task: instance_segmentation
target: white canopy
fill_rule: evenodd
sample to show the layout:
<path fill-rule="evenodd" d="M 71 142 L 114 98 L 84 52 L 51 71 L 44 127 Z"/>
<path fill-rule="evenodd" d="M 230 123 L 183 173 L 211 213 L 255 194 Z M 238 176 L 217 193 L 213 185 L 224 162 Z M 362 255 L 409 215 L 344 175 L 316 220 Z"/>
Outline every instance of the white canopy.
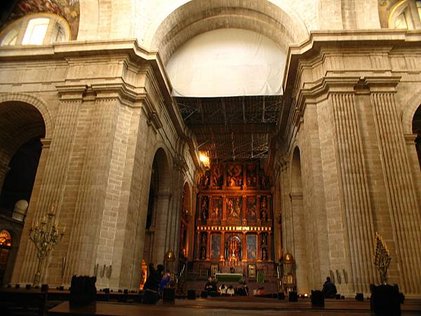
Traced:
<path fill-rule="evenodd" d="M 205 97 L 251 95 L 277 95 L 282 94 L 282 79 L 287 55 L 273 41 L 262 35 L 254 32 L 240 29 L 219 29 L 198 35 L 181 46 L 173 55 L 167 65 L 167 71 L 174 88 L 173 94 L 177 96 L 194 97 Z"/>

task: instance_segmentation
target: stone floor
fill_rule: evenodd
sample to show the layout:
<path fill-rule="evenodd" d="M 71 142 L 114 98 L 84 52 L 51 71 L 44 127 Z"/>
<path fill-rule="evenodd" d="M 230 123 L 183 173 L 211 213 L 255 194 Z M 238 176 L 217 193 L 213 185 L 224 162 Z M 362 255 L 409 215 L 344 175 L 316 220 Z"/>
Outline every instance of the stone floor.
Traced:
<path fill-rule="evenodd" d="M 277 299 L 246 297 L 220 297 L 216 298 L 200 298 L 193 300 L 175 300 L 174 304 L 165 304 L 161 301 L 156 305 L 146 305 L 134 303 L 119 303 L 97 302 L 95 308 L 90 307 L 86 308 L 70 309 L 67 301 L 62 303 L 51 309 L 48 314 L 51 315 L 117 315 L 121 316 L 142 315 L 150 315 L 157 316 L 161 315 L 170 316 L 217 316 L 240 315 L 244 316 L 251 315 L 309 315 L 313 316 L 332 315 L 350 316 L 365 315 L 373 315 L 370 311 L 370 304 L 368 300 L 361 302 L 352 299 L 338 300 L 325 300 L 325 308 L 312 308 L 311 303 L 309 299 L 301 299 L 297 302 L 282 301 Z M 406 300 L 402 307 L 402 316 L 421 315 L 421 300 Z"/>

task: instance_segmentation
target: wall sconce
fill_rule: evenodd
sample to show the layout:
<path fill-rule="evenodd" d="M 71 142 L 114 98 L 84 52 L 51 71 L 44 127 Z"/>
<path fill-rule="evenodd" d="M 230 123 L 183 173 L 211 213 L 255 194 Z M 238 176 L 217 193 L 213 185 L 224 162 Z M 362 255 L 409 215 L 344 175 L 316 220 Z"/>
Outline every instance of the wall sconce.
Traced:
<path fill-rule="evenodd" d="M 103 278 L 105 277 L 109 279 L 111 277 L 112 271 L 112 265 L 109 265 L 109 266 L 105 264 L 99 270 L 99 264 L 96 264 L 94 267 L 94 273 L 95 277 L 97 277 L 99 271 L 99 275 L 102 279 Z"/>
<path fill-rule="evenodd" d="M 210 166 L 210 161 L 209 157 L 206 153 L 201 151 L 200 153 L 199 151 L 199 159 L 200 161 L 207 170 Z"/>

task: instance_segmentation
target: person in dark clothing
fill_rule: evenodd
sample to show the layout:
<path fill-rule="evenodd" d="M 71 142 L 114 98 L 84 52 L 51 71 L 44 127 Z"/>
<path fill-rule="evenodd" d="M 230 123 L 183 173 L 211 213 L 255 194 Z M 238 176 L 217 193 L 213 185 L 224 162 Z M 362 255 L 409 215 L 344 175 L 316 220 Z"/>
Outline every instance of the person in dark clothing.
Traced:
<path fill-rule="evenodd" d="M 149 265 L 149 274 L 144 286 L 144 291 L 143 298 L 142 302 L 145 304 L 154 304 L 158 301 L 160 297 L 159 292 L 160 283 L 162 278 L 164 267 L 162 264 L 158 265 L 156 271 L 152 263 L 150 264 Z"/>
<path fill-rule="evenodd" d="M 337 291 L 335 284 L 332 282 L 331 281 L 330 277 L 327 277 L 325 283 L 324 281 L 322 292 L 325 298 L 335 298 Z"/>
<path fill-rule="evenodd" d="M 205 285 L 205 291 L 212 292 L 216 292 L 217 290 L 217 285 L 216 280 L 215 280 L 211 277 L 209 277 L 207 283 Z"/>

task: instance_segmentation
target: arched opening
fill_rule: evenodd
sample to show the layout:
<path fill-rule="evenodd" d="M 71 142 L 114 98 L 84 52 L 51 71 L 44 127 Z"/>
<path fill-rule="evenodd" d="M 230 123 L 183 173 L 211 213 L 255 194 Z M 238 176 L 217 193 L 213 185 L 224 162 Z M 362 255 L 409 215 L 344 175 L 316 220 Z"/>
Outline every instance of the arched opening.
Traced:
<path fill-rule="evenodd" d="M 417 135 L 416 136 L 415 141 L 416 150 L 418 158 L 420 168 L 421 170 L 421 106 L 419 106 L 413 117 L 412 128 L 413 134 Z"/>
<path fill-rule="evenodd" d="M 7 261 L 1 261 L 8 264 L 2 266 L 2 283 L 8 283 L 12 273 L 17 252 L 21 233 L 23 227 L 27 205 L 31 197 L 42 149 L 41 140 L 45 135 L 46 131 L 44 120 L 38 109 L 31 105 L 23 102 L 13 101 L 8 101 L 0 104 L 0 215 L 2 223 L 9 231 L 13 233 L 13 247 L 8 252 L 8 257 Z"/>
<path fill-rule="evenodd" d="M 147 216 L 145 230 L 145 243 L 143 255 L 144 262 L 148 265 L 151 263 L 156 264 L 162 264 L 164 259 L 164 255 L 168 246 L 169 238 L 167 233 L 168 227 L 171 223 L 168 223 L 168 210 L 170 197 L 168 181 L 169 179 L 169 170 L 167 157 L 163 149 L 159 149 L 156 153 L 153 160 L 152 167 L 149 194 Z"/>
<path fill-rule="evenodd" d="M 407 29 L 412 30 L 421 28 L 421 0 L 412 1 L 414 0 L 403 0 L 401 1 L 391 1 L 389 10 L 390 10 L 389 16 L 388 23 L 389 28 L 400 29 Z"/>
<path fill-rule="evenodd" d="M 7 214 L 12 212 L 17 201 L 22 200 L 29 201 L 31 195 L 42 147 L 42 145 L 39 138 L 35 138 L 30 140 L 21 146 L 12 158 L 9 164 L 9 169 L 5 178 L 0 197 L 0 208 L 4 210 Z"/>
<path fill-rule="evenodd" d="M 20 200 L 25 200 L 29 201 L 31 195 L 42 147 L 41 143 L 41 139 L 45 134 L 45 127 L 43 119 L 39 111 L 34 107 L 28 104 L 20 102 L 4 102 L 0 107 L 0 186 L 1 190 L 0 197 L 0 206 L 1 214 L 11 216 L 15 203 Z"/>
<path fill-rule="evenodd" d="M 0 46 L 29 45 L 46 45 L 61 42 L 68 41 L 71 37 L 69 24 L 65 19 L 58 15 L 46 13 L 38 13 L 36 14 L 32 14 L 26 15 L 7 26 L 0 36 Z"/>

